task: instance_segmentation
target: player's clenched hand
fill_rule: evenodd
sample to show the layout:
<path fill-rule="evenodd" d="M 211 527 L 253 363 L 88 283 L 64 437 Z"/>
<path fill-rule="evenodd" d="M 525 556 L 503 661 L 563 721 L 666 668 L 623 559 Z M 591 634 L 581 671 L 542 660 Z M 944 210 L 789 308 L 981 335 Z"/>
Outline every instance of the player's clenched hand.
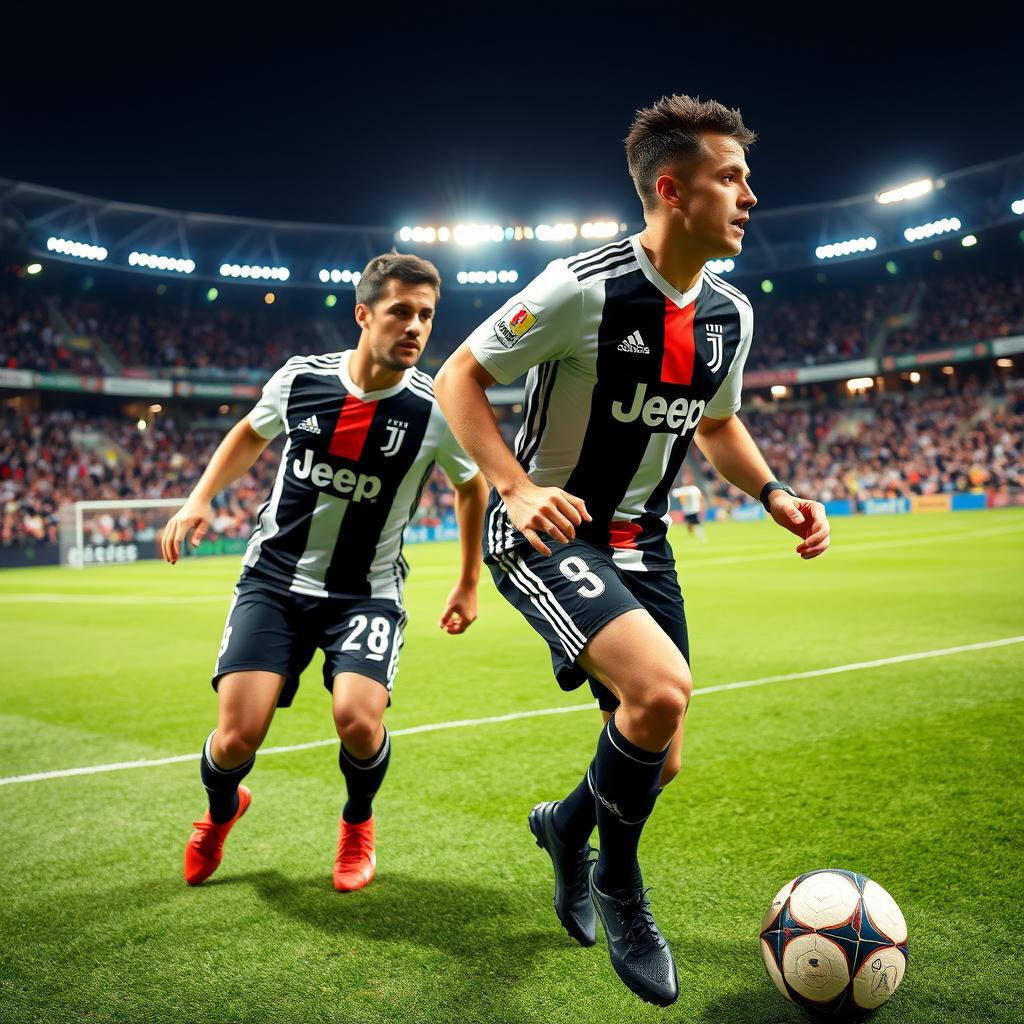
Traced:
<path fill-rule="evenodd" d="M 180 559 L 181 545 L 190 531 L 192 531 L 191 543 L 193 548 L 197 547 L 211 526 L 213 518 L 213 511 L 210 502 L 194 501 L 190 499 L 168 522 L 161 536 L 161 546 L 163 558 L 173 565 Z"/>
<path fill-rule="evenodd" d="M 794 550 L 804 559 L 814 558 L 828 549 L 830 541 L 830 529 L 824 507 L 820 502 L 800 497 L 794 497 L 779 489 L 770 492 L 769 502 L 773 519 L 779 524 L 802 539 L 802 543 Z"/>
<path fill-rule="evenodd" d="M 538 486 L 526 478 L 514 487 L 503 499 L 511 521 L 537 551 L 550 557 L 551 551 L 538 534 L 545 533 L 559 543 L 567 543 L 575 537 L 575 530 L 584 520 L 590 523 L 591 517 L 583 500 L 559 488 Z"/>
<path fill-rule="evenodd" d="M 455 587 L 448 596 L 444 611 L 439 622 L 439 627 L 446 630 L 451 635 L 464 633 L 477 618 L 477 594 L 475 586 L 459 585 Z"/>

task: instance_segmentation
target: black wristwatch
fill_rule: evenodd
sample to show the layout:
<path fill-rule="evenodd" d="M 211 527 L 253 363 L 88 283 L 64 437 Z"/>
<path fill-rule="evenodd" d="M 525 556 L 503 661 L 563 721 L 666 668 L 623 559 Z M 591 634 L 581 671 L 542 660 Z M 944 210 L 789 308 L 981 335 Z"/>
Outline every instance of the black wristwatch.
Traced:
<path fill-rule="evenodd" d="M 770 512 L 769 497 L 771 492 L 775 490 L 782 490 L 793 497 L 797 496 L 793 489 L 787 484 L 778 480 L 771 480 L 762 487 L 759 498 L 766 511 Z"/>

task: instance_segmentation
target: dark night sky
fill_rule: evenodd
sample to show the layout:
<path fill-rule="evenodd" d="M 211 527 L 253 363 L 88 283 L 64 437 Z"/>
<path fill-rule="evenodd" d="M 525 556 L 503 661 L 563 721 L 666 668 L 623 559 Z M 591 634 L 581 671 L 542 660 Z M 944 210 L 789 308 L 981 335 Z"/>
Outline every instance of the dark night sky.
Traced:
<path fill-rule="evenodd" d="M 375 15 L 323 14 L 281 4 L 270 17 L 249 8 L 160 6 L 157 17 L 133 5 L 107 5 L 103 17 L 86 10 L 63 16 L 55 6 L 5 15 L 0 48 L 0 176 L 156 206 L 282 219 L 381 225 L 478 219 L 528 222 L 607 215 L 636 221 L 639 211 L 620 145 L 634 110 L 667 92 L 689 92 L 737 106 L 762 138 L 749 156 L 763 209 L 875 190 L 918 173 L 940 173 L 1024 150 L 1024 89 L 1015 24 L 993 16 L 940 24 L 926 14 L 889 25 L 863 14 L 843 25 L 822 18 L 851 5 L 817 5 L 812 13 L 751 17 L 726 4 L 717 16 L 660 4 L 575 5 L 518 6 L 421 5 L 417 12 L 378 2 Z"/>

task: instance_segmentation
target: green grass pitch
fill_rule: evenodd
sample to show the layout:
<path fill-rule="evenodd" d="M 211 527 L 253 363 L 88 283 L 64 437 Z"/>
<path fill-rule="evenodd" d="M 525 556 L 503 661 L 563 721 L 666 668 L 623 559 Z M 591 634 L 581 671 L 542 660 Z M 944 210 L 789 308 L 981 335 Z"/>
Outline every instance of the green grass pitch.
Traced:
<path fill-rule="evenodd" d="M 875 1019 L 886 1024 L 1019 1021 L 1024 1006 L 1019 927 L 1024 868 L 1021 787 L 1024 780 L 1024 512 L 1008 511 L 835 520 L 832 552 L 806 564 L 791 551 L 796 542 L 768 523 L 710 525 L 708 545 L 673 531 L 690 622 L 695 686 L 700 689 L 1015 638 L 1017 642 L 698 694 L 690 711 L 683 774 L 662 797 L 640 848 L 654 909 L 680 963 L 681 998 L 666 1012 L 640 1003 L 614 977 L 602 938 L 592 950 L 575 947 L 553 917 L 550 867 L 527 831 L 528 808 L 574 786 L 593 752 L 599 718 L 590 710 L 473 724 L 474 719 L 584 704 L 589 694 L 562 694 L 552 680 L 545 646 L 483 580 L 480 619 L 465 637 L 447 637 L 436 625 L 456 565 L 454 545 L 411 547 L 410 624 L 388 723 L 393 730 L 470 720 L 465 725 L 396 736 L 390 773 L 378 798 L 378 878 L 369 889 L 342 897 L 330 879 L 342 788 L 333 744 L 260 755 L 250 777 L 254 806 L 229 839 L 222 869 L 203 888 L 188 889 L 180 876 L 183 844 L 204 803 L 195 756 L 214 721 L 215 699 L 208 682 L 237 565 L 233 559 L 1 574 L 0 834 L 2 841 L 0 1021 L 509 1022 L 684 1021 L 767 1024 L 804 1020 L 771 986 L 760 961 L 757 936 L 761 914 L 782 883 L 804 871 L 831 865 L 863 872 L 890 889 L 909 920 L 911 962 L 903 987 Z M 286 747 L 330 739 L 333 730 L 318 661 L 307 672 L 293 708 L 278 714 L 266 746 Z M 18 776 L 178 755 L 189 761 L 29 781 Z"/>

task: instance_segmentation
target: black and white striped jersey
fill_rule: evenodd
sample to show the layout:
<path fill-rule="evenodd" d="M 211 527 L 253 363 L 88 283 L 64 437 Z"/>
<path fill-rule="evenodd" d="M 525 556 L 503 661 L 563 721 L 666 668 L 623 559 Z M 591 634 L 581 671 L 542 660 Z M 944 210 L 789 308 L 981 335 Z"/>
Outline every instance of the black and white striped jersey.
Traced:
<path fill-rule="evenodd" d="M 419 503 L 421 491 L 436 461 L 457 485 L 474 477 L 478 468 L 458 447 L 434 399 L 432 378 L 413 367 L 405 371 L 399 384 L 384 390 L 364 393 L 352 380 L 348 371 L 350 351 L 325 355 L 291 358 L 266 384 L 261 398 L 248 416 L 253 429 L 268 439 L 286 430 L 287 440 L 271 495 L 261 509 L 243 561 L 246 573 L 282 590 L 318 597 L 370 596 L 401 601 L 403 582 L 408 570 L 402 554 L 403 531 Z"/>
<path fill-rule="evenodd" d="M 499 382 L 507 385 L 528 370 L 524 422 L 516 440 L 515 455 L 537 485 L 560 487 L 584 499 L 594 521 L 577 530 L 580 538 L 611 550 L 616 563 L 629 570 L 657 570 L 674 564 L 667 538 L 670 490 L 701 417 L 726 418 L 739 409 L 743 367 L 752 338 L 752 306 L 739 290 L 705 269 L 696 284 L 683 295 L 664 280 L 649 260 L 636 235 L 568 259 L 557 259 L 469 337 L 468 343 L 477 360 Z M 526 542 L 510 522 L 499 496 L 492 490 L 485 527 L 485 553 L 488 561 Z"/>

